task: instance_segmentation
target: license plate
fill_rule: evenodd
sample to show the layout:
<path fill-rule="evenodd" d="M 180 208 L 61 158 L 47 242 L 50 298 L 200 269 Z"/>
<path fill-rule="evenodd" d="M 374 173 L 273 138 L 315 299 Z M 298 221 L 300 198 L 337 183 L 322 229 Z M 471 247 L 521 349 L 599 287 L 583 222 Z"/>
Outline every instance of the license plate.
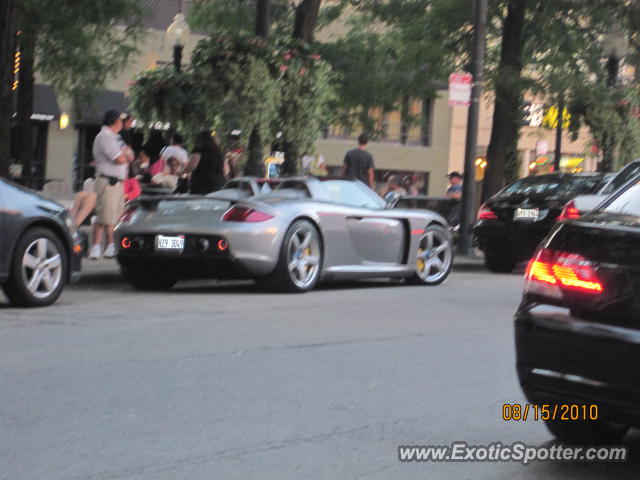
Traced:
<path fill-rule="evenodd" d="M 156 235 L 156 250 L 171 251 L 181 252 L 184 248 L 184 243 L 185 235 L 173 236 Z"/>
<path fill-rule="evenodd" d="M 518 208 L 515 213 L 514 218 L 516 220 L 537 220 L 539 215 L 539 209 L 535 208 L 536 209 L 530 209 Z"/>

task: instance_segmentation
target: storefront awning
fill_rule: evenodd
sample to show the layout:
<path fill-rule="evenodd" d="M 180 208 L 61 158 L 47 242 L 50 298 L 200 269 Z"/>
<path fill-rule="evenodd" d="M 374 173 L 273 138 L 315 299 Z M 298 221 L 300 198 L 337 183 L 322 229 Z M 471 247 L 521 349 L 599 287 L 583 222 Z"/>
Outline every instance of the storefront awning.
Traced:
<path fill-rule="evenodd" d="M 35 84 L 33 92 L 33 103 L 31 120 L 36 121 L 49 122 L 54 120 L 60 116 L 60 111 L 57 100 L 56 94 L 51 86 L 45 85 Z M 17 95 L 14 95 L 14 111 L 17 111 Z M 14 113 L 13 117 L 17 118 L 17 113 Z"/>
<path fill-rule="evenodd" d="M 60 113 L 56 95 L 51 86 L 45 85 L 40 85 L 36 84 L 34 87 L 34 98 L 32 120 L 45 121 L 52 121 L 59 117 Z"/>
<path fill-rule="evenodd" d="M 101 90 L 95 93 L 91 101 L 80 106 L 77 124 L 84 125 L 101 125 L 105 111 L 112 109 L 122 112 L 128 111 L 128 102 L 123 92 L 106 90 Z"/>

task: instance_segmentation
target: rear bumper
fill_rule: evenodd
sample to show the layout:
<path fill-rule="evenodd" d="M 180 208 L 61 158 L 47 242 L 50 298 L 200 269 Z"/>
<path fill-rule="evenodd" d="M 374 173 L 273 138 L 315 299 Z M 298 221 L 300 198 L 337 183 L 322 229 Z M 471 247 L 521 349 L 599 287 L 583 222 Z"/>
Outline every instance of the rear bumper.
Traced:
<path fill-rule="evenodd" d="M 473 229 L 474 242 L 482 251 L 488 248 L 495 249 L 514 255 L 517 260 L 525 260 L 530 258 L 540 243 L 548 234 L 554 225 L 527 224 L 507 225 L 499 221 L 488 220 L 480 220 Z"/>
<path fill-rule="evenodd" d="M 255 277 L 267 275 L 273 271 L 278 259 L 279 249 L 272 234 L 252 231 L 239 233 L 228 231 L 223 235 L 217 234 L 185 233 L 185 250 L 179 253 L 167 253 L 155 251 L 155 233 L 119 232 L 116 237 L 118 248 L 117 258 L 121 266 L 144 268 L 152 265 L 158 267 L 171 269 L 179 272 L 180 277 L 205 278 L 222 278 Z M 124 237 L 129 238 L 133 246 L 128 249 L 123 249 L 122 242 Z M 223 252 L 217 249 L 218 242 L 224 240 L 228 246 Z M 209 247 L 203 251 L 201 244 L 201 240 L 207 240 Z M 173 231 L 166 233 L 176 235 Z"/>
<path fill-rule="evenodd" d="M 516 316 L 515 326 L 516 340 L 517 370 L 521 386 L 528 399 L 533 403 L 580 403 L 597 404 L 602 418 L 629 425 L 640 426 L 640 331 L 632 329 L 592 322 L 574 317 L 562 309 L 537 307 L 529 311 L 520 311 Z"/>

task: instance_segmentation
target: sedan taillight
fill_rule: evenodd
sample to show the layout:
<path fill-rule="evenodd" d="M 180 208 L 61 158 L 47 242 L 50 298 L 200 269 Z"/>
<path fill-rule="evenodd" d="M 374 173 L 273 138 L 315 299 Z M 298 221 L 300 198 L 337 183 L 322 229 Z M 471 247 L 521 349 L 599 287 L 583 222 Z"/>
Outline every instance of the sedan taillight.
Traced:
<path fill-rule="evenodd" d="M 478 212 L 477 218 L 478 220 L 489 219 L 496 219 L 498 218 L 495 212 L 485 204 L 483 204 L 480 208 Z"/>
<path fill-rule="evenodd" d="M 575 219 L 580 218 L 581 215 L 579 210 L 577 209 L 573 200 L 571 200 L 565 205 L 560 214 L 556 220 L 558 221 Z"/>
<path fill-rule="evenodd" d="M 565 292 L 573 292 L 591 295 L 598 295 L 603 293 L 604 288 L 592 263 L 581 255 L 573 253 L 561 252 L 549 249 L 540 249 L 529 263 L 525 277 L 525 291 L 554 298 L 562 298 Z"/>
<path fill-rule="evenodd" d="M 222 221 L 235 222 L 263 222 L 272 219 L 274 216 L 261 211 L 243 206 L 235 205 L 228 210 L 222 217 Z"/>

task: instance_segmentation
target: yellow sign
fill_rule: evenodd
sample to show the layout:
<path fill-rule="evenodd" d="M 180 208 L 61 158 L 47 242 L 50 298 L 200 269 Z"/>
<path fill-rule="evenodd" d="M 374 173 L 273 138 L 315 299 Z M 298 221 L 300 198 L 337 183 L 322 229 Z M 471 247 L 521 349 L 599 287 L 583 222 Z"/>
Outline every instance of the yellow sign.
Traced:
<path fill-rule="evenodd" d="M 551 105 L 546 111 L 543 118 L 542 125 L 547 128 L 555 129 L 558 125 L 558 118 L 559 108 L 555 105 Z M 566 108 L 564 108 L 562 118 L 563 122 L 562 129 L 569 129 L 570 125 L 571 116 Z"/>

